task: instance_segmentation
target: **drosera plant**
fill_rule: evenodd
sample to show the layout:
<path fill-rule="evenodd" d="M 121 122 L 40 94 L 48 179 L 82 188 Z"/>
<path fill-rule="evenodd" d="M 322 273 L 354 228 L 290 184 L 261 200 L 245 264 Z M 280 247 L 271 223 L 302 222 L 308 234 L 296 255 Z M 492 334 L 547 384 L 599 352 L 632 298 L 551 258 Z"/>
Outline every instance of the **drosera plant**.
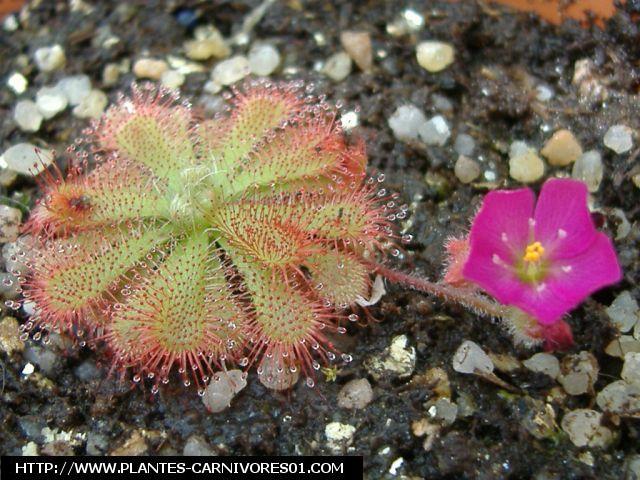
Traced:
<path fill-rule="evenodd" d="M 361 141 L 347 142 L 333 109 L 321 98 L 308 95 L 301 83 L 278 84 L 253 80 L 229 95 L 230 110 L 211 119 L 197 119 L 187 103 L 181 101 L 176 93 L 149 85 L 133 86 L 131 97 L 122 96 L 71 150 L 76 164 L 66 176 L 50 173 L 43 177 L 44 195 L 25 227 L 30 243 L 21 276 L 24 299 L 36 304 L 36 313 L 24 328 L 73 334 L 82 343 L 106 343 L 116 372 L 132 371 L 135 383 L 151 378 L 154 392 L 177 369 L 185 385 L 197 383 L 200 393 L 215 371 L 234 364 L 245 367 L 255 363 L 258 372 L 303 373 L 311 386 L 316 371 L 339 355 L 326 334 L 346 332 L 344 324 L 359 318 L 347 309 L 370 294 L 371 272 L 365 260 L 399 244 L 391 220 L 406 213 L 380 185 L 381 178 L 367 177 L 364 146 Z M 350 361 L 348 353 L 341 353 L 341 360 Z"/>
<path fill-rule="evenodd" d="M 483 207 L 474 222 L 470 237 L 448 243 L 451 260 L 443 282 L 431 282 L 384 266 L 386 258 L 400 255 L 402 243 L 411 239 L 397 234 L 393 221 L 404 218 L 408 209 L 382 187 L 384 176 L 368 176 L 363 141 L 344 136 L 335 109 L 322 98 L 310 95 L 302 83 L 274 83 L 264 80 L 248 82 L 228 94 L 229 109 L 211 119 L 198 118 L 177 93 L 150 85 L 133 86 L 131 96 L 123 96 L 70 149 L 73 163 L 66 176 L 55 170 L 42 175 L 44 195 L 25 226 L 24 249 L 16 255 L 24 264 L 18 273 L 24 300 L 35 304 L 35 313 L 22 327 L 26 336 L 31 330 L 35 339 L 47 331 L 70 333 L 82 345 L 105 345 L 112 361 L 112 370 L 124 378 L 130 371 L 135 384 L 148 380 L 154 393 L 177 372 L 185 385 L 196 384 L 200 395 L 216 371 L 237 365 L 245 369 L 254 364 L 263 383 L 273 388 L 288 388 L 301 373 L 311 387 L 318 371 L 335 360 L 349 362 L 350 354 L 337 351 L 329 337 L 346 332 L 345 323 L 358 321 L 357 309 L 366 309 L 381 292 L 379 277 L 374 284 L 374 274 L 464 305 L 481 314 L 524 324 L 529 339 L 546 339 L 563 313 L 598 286 L 592 285 L 553 313 L 553 321 L 537 315 L 534 299 L 526 305 L 507 296 L 503 290 L 473 273 L 475 264 L 486 268 L 479 238 L 494 227 L 518 220 L 499 209 L 494 212 Z M 546 236 L 518 246 L 504 262 L 533 260 L 532 266 L 516 263 L 512 283 L 545 280 L 556 258 L 544 256 Z M 502 201 L 510 195 L 493 191 L 484 202 Z M 586 210 L 586 200 L 581 193 L 575 204 Z M 615 280 L 610 274 L 599 285 Z"/>

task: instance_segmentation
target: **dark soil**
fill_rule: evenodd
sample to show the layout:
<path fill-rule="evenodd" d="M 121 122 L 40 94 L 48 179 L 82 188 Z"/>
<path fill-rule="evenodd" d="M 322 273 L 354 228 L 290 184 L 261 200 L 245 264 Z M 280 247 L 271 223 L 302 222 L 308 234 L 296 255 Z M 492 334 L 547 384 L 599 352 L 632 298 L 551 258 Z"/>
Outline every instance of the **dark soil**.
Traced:
<path fill-rule="evenodd" d="M 633 225 L 631 233 L 615 243 L 626 276 L 620 285 L 600 292 L 570 316 L 578 351 L 587 350 L 596 356 L 602 370 L 597 390 L 619 376 L 621 361 L 605 354 L 604 347 L 616 335 L 603 308 L 625 288 L 637 297 L 640 271 L 638 255 L 640 192 L 630 179 L 638 172 L 638 152 L 617 156 L 602 145 L 603 132 L 615 122 L 640 127 L 640 36 L 630 14 L 640 12 L 640 3 L 631 0 L 603 29 L 583 29 L 574 22 L 556 28 L 531 16 L 509 12 L 470 1 L 455 3 L 439 0 L 425 2 L 311 2 L 291 0 L 274 3 L 254 30 L 253 38 L 274 41 L 283 56 L 283 68 L 296 67 L 295 75 L 277 74 L 273 78 L 303 78 L 333 101 L 341 100 L 346 109 L 360 108 L 360 126 L 353 134 L 366 137 L 371 167 L 387 174 L 387 186 L 412 204 L 413 241 L 398 268 L 438 278 L 445 238 L 463 231 L 487 189 L 516 184 L 509 179 L 506 150 L 513 140 L 522 139 L 539 148 L 557 127 L 573 130 L 585 150 L 598 149 L 603 155 L 606 176 L 594 201 L 602 207 L 604 229 L 615 236 L 617 222 L 610 209 L 620 208 Z M 335 382 L 318 381 L 313 390 L 301 383 L 285 394 L 268 391 L 253 376 L 226 412 L 210 415 L 195 392 L 172 383 L 154 397 L 148 390 L 116 384 L 104 369 L 86 377 L 78 372 L 78 366 L 109 365 L 99 351 L 50 349 L 59 356 L 51 372 L 20 376 L 27 361 L 22 353 L 0 353 L 2 375 L 0 413 L 0 454 L 19 454 L 25 444 L 33 440 L 43 451 L 79 454 L 111 452 L 138 431 L 145 438 L 148 454 L 181 453 L 188 437 L 200 434 L 217 454 L 328 454 L 324 427 L 334 420 L 356 426 L 353 444 L 345 453 L 364 456 L 366 478 L 390 478 L 389 467 L 400 456 L 404 461 L 396 474 L 406 478 L 623 479 L 626 458 L 640 449 L 640 422 L 624 418 L 612 426 L 619 436 L 610 449 L 589 449 L 593 462 L 560 430 L 550 438 L 536 440 L 523 425 L 532 398 L 545 402 L 556 382 L 523 369 L 500 376 L 523 393 L 509 393 L 476 377 L 453 372 L 451 358 L 462 340 L 471 339 L 488 351 L 525 359 L 535 352 L 516 347 L 498 324 L 392 284 L 388 295 L 370 311 L 377 320 L 362 329 L 352 325 L 344 341 L 355 360 L 339 370 Z M 30 79 L 25 98 L 33 98 L 38 88 L 68 74 L 87 73 L 99 89 L 104 64 L 148 53 L 153 56 L 179 55 L 183 41 L 191 36 L 191 29 L 177 20 L 195 12 L 195 24 L 213 24 L 229 37 L 258 1 L 137 1 L 118 3 L 90 1 L 91 13 L 71 12 L 66 2 L 33 2 L 16 32 L 0 31 L 0 79 L 19 69 Z M 374 382 L 375 400 L 363 410 L 351 411 L 337 407 L 337 392 L 350 379 L 368 377 L 363 359 L 381 354 L 395 335 L 406 334 L 417 351 L 417 375 L 437 366 L 448 371 L 454 401 L 464 396 L 473 400 L 475 412 L 444 428 L 428 453 L 411 429 L 412 422 L 428 416 L 423 404 L 434 394 L 428 385 L 390 377 Z M 454 133 L 468 132 L 477 140 L 476 155 L 482 157 L 483 170 L 495 170 L 497 181 L 463 186 L 452 173 L 456 155 L 450 143 L 441 149 L 396 141 L 386 121 L 400 104 L 410 102 L 434 115 L 434 92 L 449 99 L 453 110 L 444 113 Z M 22 141 L 41 142 L 63 155 L 65 147 L 87 124 L 66 111 L 29 136 L 19 131 L 11 119 L 16 96 L 4 86 L 0 90 L 0 150 Z M 374 69 L 369 75 L 355 69 L 346 80 L 335 85 L 313 69 L 314 63 L 340 50 L 339 33 L 349 28 L 370 31 L 375 52 Z M 440 75 L 427 74 L 415 61 L 415 41 L 434 38 L 454 44 L 457 61 Z M 610 93 L 607 101 L 590 105 L 580 101 L 571 81 L 576 60 L 590 58 Z M 65 46 L 68 63 L 62 72 L 43 74 L 31 67 L 18 67 L 18 56 L 55 42 Z M 407 6 L 423 12 L 427 27 L 412 36 L 391 37 L 384 27 Z M 197 106 L 207 104 L 201 89 L 209 73 L 189 74 L 182 90 Z M 86 435 L 75 443 L 44 446 L 41 429 L 47 427 Z M 2 192 L 4 197 L 32 204 L 36 189 L 34 182 L 22 179 Z M 594 406 L 594 396 L 585 395 L 551 401 L 559 421 L 567 410 Z M 107 27 L 122 41 L 109 50 L 91 42 L 97 28 Z M 530 85 L 541 82 L 551 85 L 557 95 L 545 104 L 536 101 Z M 132 73 L 121 77 L 118 88 L 104 88 L 111 100 L 134 79 Z M 327 44 L 319 47 L 313 36 L 321 31 Z"/>

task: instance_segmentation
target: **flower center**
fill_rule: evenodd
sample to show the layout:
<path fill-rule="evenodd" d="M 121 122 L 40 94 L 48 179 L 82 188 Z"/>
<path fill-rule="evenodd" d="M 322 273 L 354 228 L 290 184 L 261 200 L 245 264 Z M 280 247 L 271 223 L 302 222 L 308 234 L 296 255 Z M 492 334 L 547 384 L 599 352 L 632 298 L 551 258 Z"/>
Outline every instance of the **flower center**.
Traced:
<path fill-rule="evenodd" d="M 544 257 L 545 249 L 539 241 L 534 241 L 527 246 L 520 262 L 517 264 L 516 269 L 519 277 L 524 283 L 537 284 L 544 278 L 547 271 L 547 262 L 544 261 Z"/>
<path fill-rule="evenodd" d="M 541 260 L 542 254 L 543 256 L 545 250 L 543 246 L 537 241 L 530 244 L 526 247 L 525 254 L 523 257 L 524 263 L 537 263 Z"/>

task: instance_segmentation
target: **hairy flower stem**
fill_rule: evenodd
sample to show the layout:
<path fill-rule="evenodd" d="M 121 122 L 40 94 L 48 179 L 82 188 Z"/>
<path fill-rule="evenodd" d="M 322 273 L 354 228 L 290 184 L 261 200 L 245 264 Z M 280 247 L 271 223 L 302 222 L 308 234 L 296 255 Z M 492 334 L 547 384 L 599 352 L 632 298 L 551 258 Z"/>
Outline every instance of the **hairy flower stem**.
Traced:
<path fill-rule="evenodd" d="M 508 315 L 508 308 L 486 298 L 469 291 L 468 289 L 459 288 L 448 285 L 432 282 L 428 280 L 415 277 L 411 275 L 391 269 L 376 263 L 370 262 L 370 267 L 390 281 L 396 282 L 437 297 L 447 301 L 459 303 L 468 308 L 482 315 L 498 318 L 503 318 Z"/>

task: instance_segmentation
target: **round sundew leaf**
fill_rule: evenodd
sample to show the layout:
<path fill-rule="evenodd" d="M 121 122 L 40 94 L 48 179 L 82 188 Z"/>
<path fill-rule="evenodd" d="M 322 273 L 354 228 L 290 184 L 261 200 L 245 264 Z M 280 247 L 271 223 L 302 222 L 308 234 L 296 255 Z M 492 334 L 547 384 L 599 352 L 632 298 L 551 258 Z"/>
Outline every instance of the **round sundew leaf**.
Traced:
<path fill-rule="evenodd" d="M 352 254 L 336 250 L 332 250 L 324 253 L 312 255 L 306 259 L 305 264 L 310 271 L 312 284 L 316 289 L 318 296 L 331 302 L 334 307 L 345 308 L 356 303 L 358 299 L 368 297 L 371 283 L 369 269 L 364 265 Z"/>

